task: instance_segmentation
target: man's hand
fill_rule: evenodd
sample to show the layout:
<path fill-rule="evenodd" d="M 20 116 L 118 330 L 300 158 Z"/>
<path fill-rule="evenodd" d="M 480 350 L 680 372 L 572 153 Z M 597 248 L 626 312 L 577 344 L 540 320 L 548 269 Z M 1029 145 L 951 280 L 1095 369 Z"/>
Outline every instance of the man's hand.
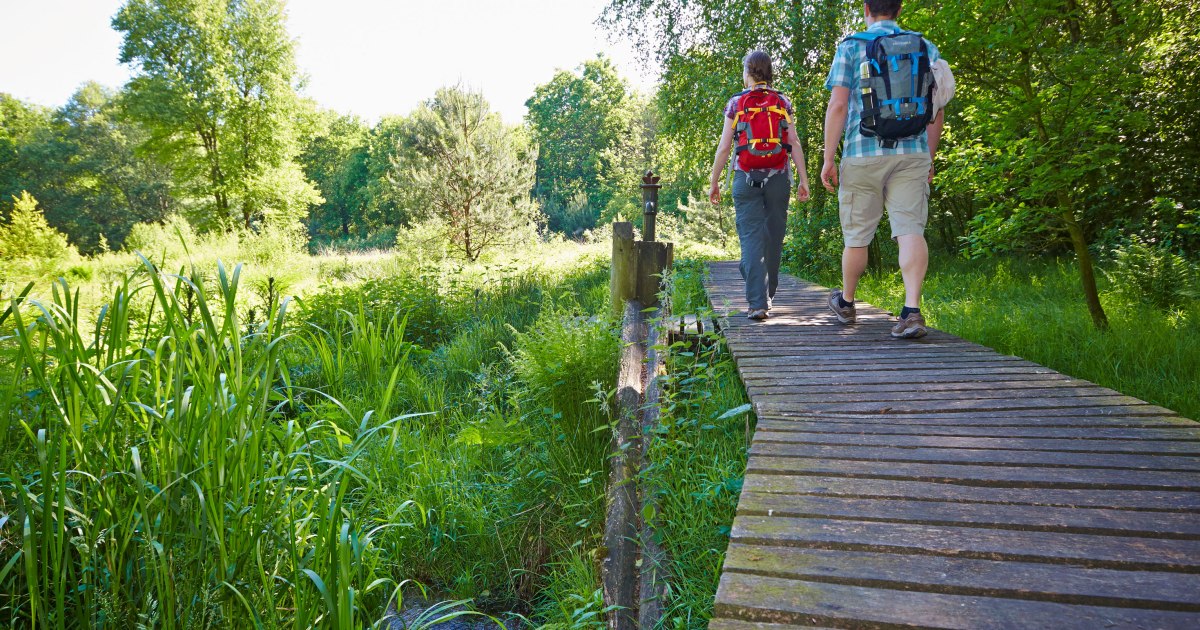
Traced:
<path fill-rule="evenodd" d="M 806 202 L 810 197 L 810 190 L 808 182 L 804 181 L 805 182 L 801 182 L 797 189 L 796 197 L 799 202 Z"/>
<path fill-rule="evenodd" d="M 932 163 L 931 164 L 928 176 L 927 183 L 932 184 L 933 178 L 934 180 L 935 169 Z"/>
<path fill-rule="evenodd" d="M 709 199 L 712 205 L 719 205 L 721 198 L 720 185 L 715 183 L 711 185 Z"/>
<path fill-rule="evenodd" d="M 826 160 L 823 164 L 821 172 L 821 180 L 825 188 L 830 192 L 836 192 L 836 187 L 838 183 L 837 165 L 831 160 Z"/>

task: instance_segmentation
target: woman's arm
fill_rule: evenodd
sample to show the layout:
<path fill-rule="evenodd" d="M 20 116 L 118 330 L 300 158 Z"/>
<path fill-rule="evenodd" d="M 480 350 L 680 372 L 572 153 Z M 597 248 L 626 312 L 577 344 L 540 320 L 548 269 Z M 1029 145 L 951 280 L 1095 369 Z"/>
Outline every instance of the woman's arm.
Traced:
<path fill-rule="evenodd" d="M 793 164 L 795 164 L 797 176 L 797 200 L 802 202 L 807 201 L 810 195 L 809 179 L 807 174 L 805 156 L 799 139 L 795 132 L 794 128 L 789 126 L 787 133 L 788 137 L 787 141 L 792 148 L 791 152 Z"/>
<path fill-rule="evenodd" d="M 720 177 L 726 166 L 731 152 L 734 128 L 732 119 L 722 116 L 724 128 L 716 151 L 710 181 L 710 202 L 715 205 L 719 204 L 721 195 L 719 184 Z"/>

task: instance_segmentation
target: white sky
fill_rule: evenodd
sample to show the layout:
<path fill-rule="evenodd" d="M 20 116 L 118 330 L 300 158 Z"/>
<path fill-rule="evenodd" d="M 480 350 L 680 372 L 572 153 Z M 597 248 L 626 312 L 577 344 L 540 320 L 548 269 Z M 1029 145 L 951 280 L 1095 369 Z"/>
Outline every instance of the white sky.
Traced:
<path fill-rule="evenodd" d="M 460 82 L 481 91 L 509 123 L 519 122 L 535 86 L 549 80 L 557 68 L 571 69 L 602 51 L 614 60 L 620 71 L 636 88 L 649 89 L 656 77 L 640 73 L 633 50 L 624 40 L 610 43 L 606 32 L 593 23 L 608 2 L 596 0 L 289 0 L 289 30 L 298 41 L 297 63 L 309 79 L 305 92 L 324 107 L 360 115 L 372 123 L 386 113 L 406 114 L 442 86 Z M 80 84 L 91 79 L 116 88 L 129 79 L 129 71 L 117 62 L 121 38 L 109 25 L 123 0 L 0 0 L 0 92 L 48 106 L 61 106 Z"/>

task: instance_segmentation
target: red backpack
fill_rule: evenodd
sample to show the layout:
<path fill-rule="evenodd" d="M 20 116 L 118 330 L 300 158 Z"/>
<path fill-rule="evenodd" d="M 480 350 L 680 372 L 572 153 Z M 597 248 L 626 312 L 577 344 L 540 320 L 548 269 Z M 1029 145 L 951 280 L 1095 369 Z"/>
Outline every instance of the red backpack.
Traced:
<path fill-rule="evenodd" d="M 786 133 L 790 125 L 790 117 L 786 109 L 787 103 L 781 95 L 770 89 L 751 89 L 739 94 L 734 120 L 735 155 L 739 169 L 743 171 L 774 169 L 785 169 L 792 147 L 786 143 Z"/>

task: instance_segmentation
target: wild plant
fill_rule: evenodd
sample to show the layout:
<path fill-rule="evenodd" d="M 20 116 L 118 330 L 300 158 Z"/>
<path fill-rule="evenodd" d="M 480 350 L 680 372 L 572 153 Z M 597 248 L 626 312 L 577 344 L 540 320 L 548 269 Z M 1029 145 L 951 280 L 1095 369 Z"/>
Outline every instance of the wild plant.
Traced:
<path fill-rule="evenodd" d="M 0 539 L 17 546 L 0 545 L 0 591 L 8 594 L 0 609 L 11 626 L 122 628 L 138 626 L 179 627 L 360 627 L 380 618 L 396 584 L 371 544 L 382 531 L 399 526 L 384 518 L 372 523 L 348 505 L 380 482 L 362 471 L 358 461 L 365 451 L 390 438 L 403 419 L 367 414 L 349 431 L 345 419 L 317 416 L 297 408 L 300 395 L 314 393 L 291 385 L 283 349 L 295 333 L 286 325 L 287 299 L 271 305 L 263 320 L 246 333 L 236 305 L 241 269 L 218 266 L 215 291 L 210 294 L 197 269 L 188 274 L 167 274 L 142 257 L 142 270 L 121 282 L 92 321 L 81 312 L 78 296 L 63 279 L 56 284 L 50 301 L 28 300 L 11 304 L 19 394 L 0 397 L 0 416 L 16 423 L 32 456 L 32 466 L 12 458 L 1 482 Z M 131 317 L 131 304 L 145 293 L 152 299 L 152 312 L 144 319 Z M 384 363 L 383 357 L 360 355 L 354 359 L 370 366 Z M 391 351 L 402 345 L 402 325 L 391 334 Z"/>

